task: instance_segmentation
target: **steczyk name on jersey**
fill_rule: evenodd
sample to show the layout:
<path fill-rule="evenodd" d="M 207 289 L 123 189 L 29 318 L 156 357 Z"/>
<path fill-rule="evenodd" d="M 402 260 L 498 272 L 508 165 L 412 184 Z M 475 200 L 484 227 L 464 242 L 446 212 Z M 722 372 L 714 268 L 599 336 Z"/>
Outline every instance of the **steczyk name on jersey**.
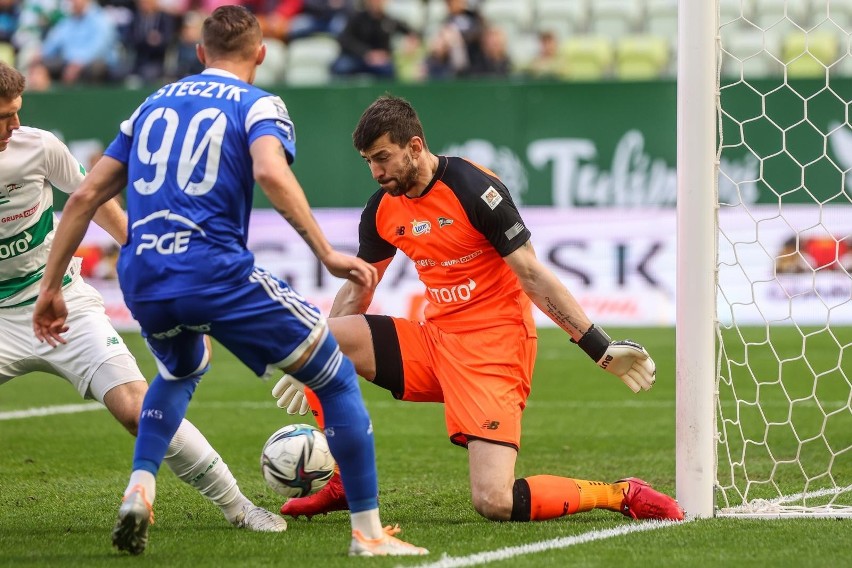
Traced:
<path fill-rule="evenodd" d="M 151 98 L 156 99 L 166 95 L 168 97 L 173 96 L 177 97 L 184 96 L 196 96 L 204 98 L 224 99 L 237 101 L 241 101 L 241 95 L 249 91 L 236 85 L 231 85 L 214 81 L 184 81 L 170 84 L 158 90 Z"/>

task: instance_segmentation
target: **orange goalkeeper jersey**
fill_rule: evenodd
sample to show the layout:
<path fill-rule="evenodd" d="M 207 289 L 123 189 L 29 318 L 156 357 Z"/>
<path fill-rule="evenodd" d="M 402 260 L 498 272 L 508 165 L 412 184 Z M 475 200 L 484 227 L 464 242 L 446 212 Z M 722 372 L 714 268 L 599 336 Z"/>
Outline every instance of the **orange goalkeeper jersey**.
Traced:
<path fill-rule="evenodd" d="M 414 262 L 419 278 L 426 287 L 426 318 L 448 332 L 455 332 L 509 324 L 523 325 L 529 336 L 535 336 L 530 301 L 521 288 L 519 280 L 503 258 L 527 242 L 530 235 L 507 189 L 493 172 L 461 158 L 440 156 L 438 171 L 423 193 L 414 199 L 406 196 L 393 197 L 380 190 L 371 197 L 363 211 L 359 228 L 359 257 L 373 263 L 393 257 L 398 248 Z"/>

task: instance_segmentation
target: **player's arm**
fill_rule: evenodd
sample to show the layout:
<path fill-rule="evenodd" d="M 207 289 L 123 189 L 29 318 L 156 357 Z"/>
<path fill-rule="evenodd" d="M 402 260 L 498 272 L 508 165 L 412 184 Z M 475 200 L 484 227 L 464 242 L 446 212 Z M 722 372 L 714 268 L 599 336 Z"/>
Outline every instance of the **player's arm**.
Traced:
<path fill-rule="evenodd" d="M 296 231 L 333 276 L 345 278 L 367 288 L 374 288 L 377 281 L 376 269 L 368 263 L 356 257 L 343 254 L 333 248 L 328 241 L 314 218 L 303 190 L 289 165 L 284 148 L 279 140 L 273 136 L 261 136 L 251 143 L 250 150 L 253 161 L 253 173 L 255 179 L 272 205 Z"/>
<path fill-rule="evenodd" d="M 66 342 L 61 336 L 67 329 L 65 323 L 67 313 L 61 291 L 62 279 L 66 269 L 74 253 L 79 246 L 91 221 L 99 207 L 118 194 L 126 184 L 127 171 L 125 164 L 105 155 L 84 179 L 80 186 L 70 197 L 63 210 L 63 214 L 57 227 L 43 276 L 41 280 L 39 295 L 34 308 L 33 323 L 34 331 L 37 338 L 52 345 Z"/>
<path fill-rule="evenodd" d="M 46 168 L 46 177 L 53 186 L 66 193 L 73 193 L 82 183 L 85 178 L 86 170 L 72 154 L 68 147 L 54 135 L 45 131 L 42 137 L 44 145 L 44 156 Z M 120 244 L 124 244 L 127 239 L 127 216 L 116 199 L 111 199 L 98 209 L 92 220 L 106 231 Z"/>
<path fill-rule="evenodd" d="M 532 244 L 529 240 L 514 251 L 503 258 L 518 277 L 524 291 L 538 308 L 571 336 L 572 340 L 578 341 L 592 324 L 582 308 L 573 296 L 559 279 L 545 266 L 536 257 Z"/>
<path fill-rule="evenodd" d="M 124 245 L 127 240 L 127 216 L 125 212 L 119 204 L 117 197 L 109 200 L 98 208 L 92 220 L 109 233 L 119 245 Z"/>
<path fill-rule="evenodd" d="M 329 313 L 330 317 L 338 317 L 350 315 L 365 314 L 372 301 L 375 290 L 375 286 L 370 288 L 363 286 L 351 281 L 346 281 L 336 295 L 331 309 Z M 382 278 L 386 270 L 393 258 L 388 259 L 372 264 L 377 271 L 377 284 Z"/>
<path fill-rule="evenodd" d="M 655 380 L 655 364 L 643 347 L 632 341 L 612 341 L 603 330 L 593 325 L 575 298 L 555 275 L 537 259 L 532 244 L 528 241 L 503 258 L 518 277 L 524 291 L 542 312 L 568 333 L 571 337 L 600 367 L 617 376 L 634 392 L 650 389 Z"/>
<path fill-rule="evenodd" d="M 377 216 L 379 207 L 384 197 L 384 191 L 378 189 L 368 200 L 361 214 L 358 230 L 359 247 L 357 256 L 370 263 L 377 271 L 377 284 L 381 280 L 397 251 L 396 247 L 381 236 L 377 228 Z M 347 282 L 337 293 L 330 312 L 331 317 L 339 317 L 366 313 L 371 304 L 375 291 L 375 287 L 370 288 Z"/>

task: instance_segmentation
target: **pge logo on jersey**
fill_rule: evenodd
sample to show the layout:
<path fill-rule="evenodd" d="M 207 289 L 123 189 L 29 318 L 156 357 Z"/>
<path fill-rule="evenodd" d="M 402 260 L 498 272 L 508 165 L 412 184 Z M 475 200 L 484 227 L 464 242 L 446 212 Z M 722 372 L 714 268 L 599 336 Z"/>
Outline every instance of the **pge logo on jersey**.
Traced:
<path fill-rule="evenodd" d="M 182 254 L 189 249 L 191 236 L 196 232 L 202 236 L 206 236 L 204 230 L 192 221 L 180 215 L 173 213 L 168 210 L 160 210 L 132 224 L 131 230 L 154 221 L 162 220 L 181 224 L 189 228 L 186 230 L 180 230 L 161 233 L 142 233 L 139 237 L 139 241 L 134 254 L 139 255 L 148 249 L 164 255 Z"/>

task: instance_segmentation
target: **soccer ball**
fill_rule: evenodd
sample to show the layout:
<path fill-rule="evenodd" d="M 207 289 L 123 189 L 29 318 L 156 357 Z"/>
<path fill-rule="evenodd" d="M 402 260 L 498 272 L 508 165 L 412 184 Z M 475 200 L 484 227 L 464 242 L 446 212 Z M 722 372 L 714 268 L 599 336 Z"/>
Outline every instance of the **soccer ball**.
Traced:
<path fill-rule="evenodd" d="M 330 452 L 325 435 L 315 427 L 307 424 L 294 424 L 283 427 L 271 435 L 263 447 L 260 462 L 262 474 L 268 486 L 276 492 L 289 498 L 307 496 L 321 489 L 334 474 L 335 462 Z"/>

